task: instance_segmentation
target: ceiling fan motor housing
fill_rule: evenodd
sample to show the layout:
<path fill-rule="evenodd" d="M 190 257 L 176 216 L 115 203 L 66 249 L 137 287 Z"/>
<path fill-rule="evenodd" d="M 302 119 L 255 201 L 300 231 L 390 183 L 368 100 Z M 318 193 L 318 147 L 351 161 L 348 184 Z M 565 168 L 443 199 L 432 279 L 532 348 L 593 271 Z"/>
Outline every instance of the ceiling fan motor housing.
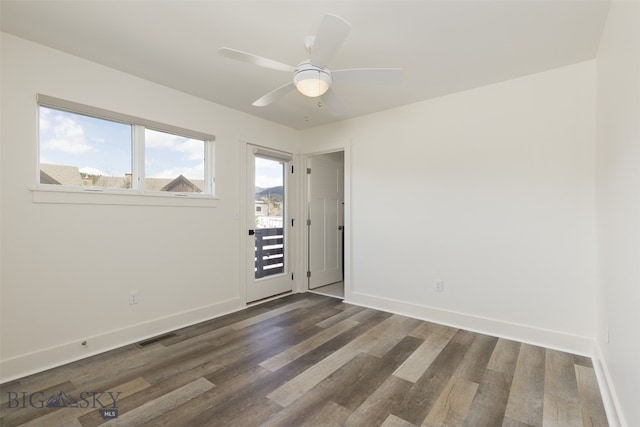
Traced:
<path fill-rule="evenodd" d="M 304 63 L 299 64 L 294 73 L 293 80 L 294 84 L 299 91 L 306 96 L 311 97 L 318 97 L 324 94 L 329 88 L 332 82 L 331 71 L 327 68 L 321 68 L 314 65 L 307 61 L 303 62 Z"/>

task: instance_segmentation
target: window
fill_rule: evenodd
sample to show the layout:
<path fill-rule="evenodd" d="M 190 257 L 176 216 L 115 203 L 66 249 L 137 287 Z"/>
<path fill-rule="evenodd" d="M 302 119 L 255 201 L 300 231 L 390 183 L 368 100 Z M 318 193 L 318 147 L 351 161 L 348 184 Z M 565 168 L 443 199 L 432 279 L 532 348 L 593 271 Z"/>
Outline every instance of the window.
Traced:
<path fill-rule="evenodd" d="M 47 184 L 73 186 L 98 187 L 109 189 L 131 189 L 132 153 L 132 125 L 115 122 L 51 108 L 40 105 L 40 125 L 40 184 Z"/>
<path fill-rule="evenodd" d="M 159 194 L 174 193 L 181 196 L 214 196 L 213 163 L 213 136 L 112 112 L 39 95 L 39 188 L 54 188 L 58 186 L 79 191 L 136 193 L 141 194 Z"/>
<path fill-rule="evenodd" d="M 145 129 L 145 175 L 144 186 L 145 190 L 161 191 L 202 193 L 205 189 L 205 141 L 193 139 L 158 131 Z"/>

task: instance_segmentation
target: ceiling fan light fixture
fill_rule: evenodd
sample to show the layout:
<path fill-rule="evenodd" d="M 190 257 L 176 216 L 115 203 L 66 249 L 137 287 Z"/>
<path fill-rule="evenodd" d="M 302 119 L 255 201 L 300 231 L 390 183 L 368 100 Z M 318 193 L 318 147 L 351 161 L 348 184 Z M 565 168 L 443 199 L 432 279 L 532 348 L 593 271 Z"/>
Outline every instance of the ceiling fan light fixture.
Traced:
<path fill-rule="evenodd" d="M 294 84 L 299 92 L 308 97 L 318 97 L 327 92 L 332 82 L 331 76 L 329 70 L 323 70 L 312 66 L 308 68 L 299 69 L 294 75 Z"/>

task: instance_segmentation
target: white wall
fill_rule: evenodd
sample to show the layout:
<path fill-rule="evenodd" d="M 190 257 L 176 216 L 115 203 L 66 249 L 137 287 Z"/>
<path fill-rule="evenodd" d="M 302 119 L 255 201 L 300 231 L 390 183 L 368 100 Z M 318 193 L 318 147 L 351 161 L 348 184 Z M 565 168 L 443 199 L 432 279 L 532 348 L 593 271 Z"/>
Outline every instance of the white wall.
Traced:
<path fill-rule="evenodd" d="M 1 235 L 2 252 L 1 289 L 1 373 L 3 380 L 119 345 L 243 307 L 245 302 L 241 271 L 240 221 L 233 219 L 236 213 L 246 215 L 240 173 L 244 168 L 239 140 L 295 152 L 298 148 L 298 132 L 169 89 L 6 34 L 2 34 Z M 45 204 L 33 203 L 30 188 L 34 187 L 36 174 L 37 124 L 36 92 L 110 110 L 216 135 L 216 189 L 220 200 L 217 208 L 204 208 Z M 140 304 L 128 306 L 128 292 L 133 289 L 139 290 Z M 82 348 L 80 341 L 88 339 L 88 348 Z"/>
<path fill-rule="evenodd" d="M 242 307 L 241 222 L 234 219 L 235 212 L 244 213 L 241 172 L 244 166 L 239 140 L 295 152 L 301 139 L 304 151 L 314 153 L 344 148 L 347 189 L 348 277 L 347 299 L 353 302 L 401 312 L 498 335 L 588 354 L 596 332 L 608 379 L 628 421 L 637 421 L 638 369 L 638 280 L 638 188 L 638 12 L 613 8 L 598 60 L 598 159 L 599 294 L 596 289 L 595 182 L 596 63 L 592 61 L 492 85 L 299 133 L 8 35 L 2 34 L 1 167 L 0 171 L 1 285 L 1 381 Z M 34 186 L 36 151 L 36 96 L 37 92 L 216 135 L 218 208 L 195 208 L 35 204 L 29 189 Z M 126 305 L 130 289 L 140 290 L 140 305 Z M 433 292 L 433 280 L 445 280 L 445 293 Z M 603 343 L 603 328 L 609 324 L 611 344 Z M 89 349 L 82 349 L 79 342 L 88 337 Z"/>
<path fill-rule="evenodd" d="M 589 354 L 595 329 L 595 230 L 594 225 L 595 63 L 590 61 L 303 132 L 306 152 L 345 146 L 351 148 L 351 161 L 346 167 L 351 180 L 351 221 L 346 225 L 352 245 L 352 287 L 346 289 L 347 300 L 491 333 Z M 434 280 L 444 280 L 445 292 L 436 294 L 433 289 Z"/>
<path fill-rule="evenodd" d="M 611 390 L 617 404 L 623 425 L 640 426 L 640 365 L 640 128 L 640 2 L 623 2 L 613 1 L 597 56 L 598 67 L 597 80 L 598 93 L 597 181 L 598 279 L 598 309 L 597 346 Z M 611 340 L 606 340 L 607 326 Z"/>

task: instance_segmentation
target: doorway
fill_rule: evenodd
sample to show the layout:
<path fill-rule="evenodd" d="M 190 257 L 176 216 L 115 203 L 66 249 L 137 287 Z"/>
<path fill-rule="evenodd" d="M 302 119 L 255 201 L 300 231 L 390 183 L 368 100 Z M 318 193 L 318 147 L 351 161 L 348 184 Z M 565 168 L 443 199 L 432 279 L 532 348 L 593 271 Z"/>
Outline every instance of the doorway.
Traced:
<path fill-rule="evenodd" d="M 290 230 L 288 230 L 290 172 L 292 158 L 290 154 L 248 145 L 247 156 L 248 207 L 247 258 L 247 303 L 256 301 L 291 291 L 293 287 L 293 276 L 290 272 Z"/>
<path fill-rule="evenodd" d="M 314 292 L 344 298 L 344 239 L 345 235 L 344 220 L 344 151 L 309 156 L 307 160 L 307 215 L 308 254 L 307 265 L 308 289 Z"/>

